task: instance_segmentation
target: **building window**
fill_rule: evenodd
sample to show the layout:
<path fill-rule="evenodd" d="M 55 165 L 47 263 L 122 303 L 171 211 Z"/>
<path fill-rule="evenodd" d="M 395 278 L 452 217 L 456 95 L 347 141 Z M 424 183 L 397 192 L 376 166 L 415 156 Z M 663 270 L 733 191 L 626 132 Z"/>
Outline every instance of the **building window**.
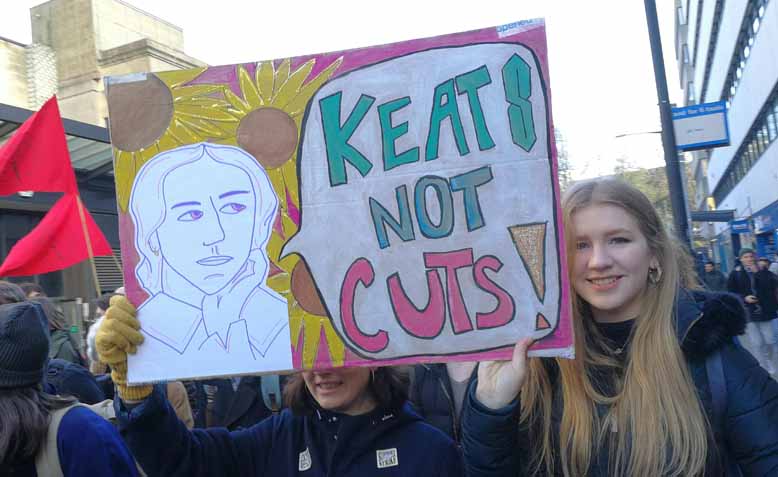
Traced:
<path fill-rule="evenodd" d="M 778 120 L 776 117 L 776 111 L 767 111 L 767 120 L 768 140 L 771 142 L 776 139 L 776 136 L 778 136 Z"/>
<path fill-rule="evenodd" d="M 708 50 L 707 54 L 700 97 L 701 102 L 705 102 L 707 98 L 707 90 L 714 56 L 716 48 L 721 20 L 724 4 L 724 0 L 717 0 L 715 6 L 711 28 L 710 39 L 708 45 Z M 696 54 L 695 56 L 695 65 L 696 63 Z"/>
<path fill-rule="evenodd" d="M 733 157 L 727 169 L 713 193 L 716 204 L 721 204 L 727 196 L 747 174 L 760 158 L 778 138 L 778 83 L 776 83 L 771 94 L 754 122 L 737 152 Z"/>
<path fill-rule="evenodd" d="M 742 22 L 740 32 L 737 39 L 735 49 L 721 95 L 721 99 L 727 101 L 728 105 L 736 93 L 744 72 L 747 61 L 752 51 L 756 36 L 759 30 L 769 0 L 749 0 Z M 706 68 L 706 77 L 708 72 Z"/>
<path fill-rule="evenodd" d="M 686 96 L 686 104 L 689 105 L 695 104 L 696 100 L 695 90 L 694 87 L 694 83 L 690 81 L 687 85 Z"/>

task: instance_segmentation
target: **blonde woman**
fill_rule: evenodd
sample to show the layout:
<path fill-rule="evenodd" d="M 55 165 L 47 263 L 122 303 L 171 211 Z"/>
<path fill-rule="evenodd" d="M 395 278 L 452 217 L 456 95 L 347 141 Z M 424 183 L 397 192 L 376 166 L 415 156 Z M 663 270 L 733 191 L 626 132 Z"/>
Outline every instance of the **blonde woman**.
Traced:
<path fill-rule="evenodd" d="M 778 386 L 747 352 L 733 344 L 732 337 L 744 331 L 743 311 L 738 301 L 729 295 L 716 295 L 687 290 L 692 281 L 685 254 L 676 247 L 647 198 L 635 188 L 616 180 L 600 180 L 575 185 L 563 199 L 570 281 L 575 292 L 574 309 L 576 360 L 526 359 L 527 339 L 517 344 L 512 361 L 480 363 L 476 384 L 470 388 L 463 413 L 463 443 L 468 475 L 623 476 L 778 475 Z"/>

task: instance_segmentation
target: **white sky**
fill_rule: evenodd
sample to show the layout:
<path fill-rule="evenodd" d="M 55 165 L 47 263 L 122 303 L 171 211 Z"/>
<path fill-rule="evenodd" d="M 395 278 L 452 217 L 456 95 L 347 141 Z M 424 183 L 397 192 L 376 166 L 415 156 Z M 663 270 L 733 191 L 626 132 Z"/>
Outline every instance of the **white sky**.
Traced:
<path fill-rule="evenodd" d="M 641 167 L 656 167 L 664 162 L 659 134 L 632 134 L 660 130 L 657 102 L 643 2 L 635 0 L 479 0 L 475 2 L 462 2 L 431 0 L 392 0 L 381 2 L 362 0 L 323 1 L 319 0 L 278 1 L 220 0 L 213 2 L 198 0 L 123 0 L 184 29 L 185 53 L 212 65 L 239 63 L 359 47 L 495 26 L 527 18 L 546 17 L 554 121 L 565 137 L 575 178 L 584 178 L 610 173 L 617 157 L 626 156 L 631 164 Z M 681 103 L 674 49 L 674 1 L 657 0 L 671 102 Z M 3 1 L 0 19 L 0 35 L 24 43 L 30 43 L 29 7 L 43 2 L 37 0 Z"/>

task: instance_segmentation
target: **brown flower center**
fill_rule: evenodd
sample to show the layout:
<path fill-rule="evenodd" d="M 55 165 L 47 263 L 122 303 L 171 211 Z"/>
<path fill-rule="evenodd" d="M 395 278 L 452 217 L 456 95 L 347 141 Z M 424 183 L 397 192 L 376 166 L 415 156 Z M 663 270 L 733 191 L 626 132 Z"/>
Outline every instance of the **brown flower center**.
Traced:
<path fill-rule="evenodd" d="M 173 97 L 168 87 L 159 78 L 152 74 L 148 74 L 145 80 L 107 85 L 107 99 L 110 117 L 110 132 L 112 144 L 123 151 L 135 151 L 149 147 L 163 135 L 171 122 L 173 115 Z"/>
<path fill-rule="evenodd" d="M 292 272 L 290 288 L 295 298 L 302 309 L 309 313 L 319 316 L 327 316 L 326 308 L 322 302 L 317 290 L 311 274 L 305 262 L 301 259 L 295 266 Z"/>
<path fill-rule="evenodd" d="M 294 120 L 284 111 L 269 106 L 252 111 L 242 119 L 237 131 L 237 141 L 239 146 L 251 154 L 267 169 L 279 167 L 289 159 L 296 150 L 298 138 L 298 131 Z"/>

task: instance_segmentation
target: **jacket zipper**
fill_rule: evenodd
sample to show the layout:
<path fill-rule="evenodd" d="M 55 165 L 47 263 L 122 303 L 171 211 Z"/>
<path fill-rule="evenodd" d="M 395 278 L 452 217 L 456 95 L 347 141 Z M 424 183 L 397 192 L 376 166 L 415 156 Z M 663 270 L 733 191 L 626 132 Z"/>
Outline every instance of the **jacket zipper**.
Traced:
<path fill-rule="evenodd" d="M 688 335 L 688 334 L 695 325 L 703 316 L 703 312 L 700 312 L 700 313 L 690 324 L 687 328 L 684 334 L 680 343 L 682 347 L 684 342 L 685 342 Z"/>
<path fill-rule="evenodd" d="M 443 391 L 446 398 L 447 398 L 452 418 L 454 440 L 458 447 L 460 445 L 458 433 L 459 418 L 456 414 L 456 408 L 453 402 L 453 399 L 446 388 L 445 384 L 436 372 L 436 377 Z"/>

